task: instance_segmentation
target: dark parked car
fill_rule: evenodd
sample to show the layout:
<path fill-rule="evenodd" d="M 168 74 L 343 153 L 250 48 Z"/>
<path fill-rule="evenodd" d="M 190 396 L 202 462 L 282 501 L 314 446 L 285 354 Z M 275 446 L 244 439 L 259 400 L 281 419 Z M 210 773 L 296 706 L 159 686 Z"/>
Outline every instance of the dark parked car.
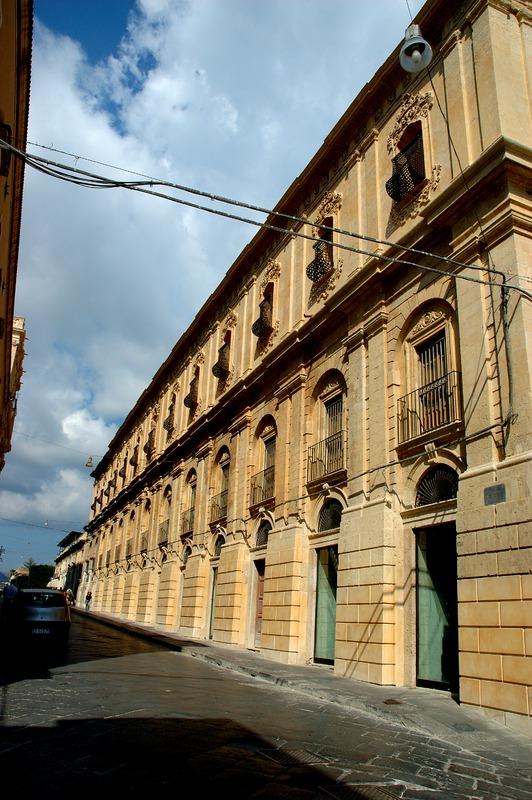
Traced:
<path fill-rule="evenodd" d="M 64 593 L 53 589 L 27 589 L 19 589 L 6 613 L 6 621 L 12 636 L 26 640 L 52 641 L 62 644 L 67 643 L 70 627 L 70 610 Z"/>

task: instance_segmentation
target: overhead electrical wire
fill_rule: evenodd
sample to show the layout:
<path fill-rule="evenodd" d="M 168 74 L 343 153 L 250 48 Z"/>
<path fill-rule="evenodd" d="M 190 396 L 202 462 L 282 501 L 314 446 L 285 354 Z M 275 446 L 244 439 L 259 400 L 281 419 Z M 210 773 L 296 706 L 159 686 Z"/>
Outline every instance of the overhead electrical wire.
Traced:
<path fill-rule="evenodd" d="M 195 203 L 185 199 L 147 188 L 155 186 L 163 186 L 190 193 L 216 201 L 279 217 L 304 225 L 315 225 L 312 221 L 306 218 L 275 211 L 163 180 L 148 178 L 142 181 L 119 181 L 74 167 L 24 152 L 0 139 L 0 148 L 8 149 L 27 163 L 31 167 L 52 177 L 89 188 L 122 188 L 139 192 L 171 201 L 184 206 L 280 233 L 292 235 L 316 243 L 316 237 L 295 230 L 274 225 Z M 391 256 L 337 242 L 329 243 L 335 248 L 374 258 L 382 261 L 416 268 L 420 270 L 446 276 L 452 275 L 456 278 L 484 285 L 500 287 L 504 284 L 510 289 L 532 300 L 532 294 L 518 286 L 504 283 L 506 276 L 502 271 L 465 263 L 447 257 L 384 240 L 379 239 L 339 228 L 320 225 L 320 229 L 378 244 L 382 244 L 408 252 L 427 257 L 467 269 L 496 274 L 501 277 L 502 283 L 476 278 L 471 276 L 454 273 L 395 256 Z M 75 158 L 82 158 L 71 154 Z"/>

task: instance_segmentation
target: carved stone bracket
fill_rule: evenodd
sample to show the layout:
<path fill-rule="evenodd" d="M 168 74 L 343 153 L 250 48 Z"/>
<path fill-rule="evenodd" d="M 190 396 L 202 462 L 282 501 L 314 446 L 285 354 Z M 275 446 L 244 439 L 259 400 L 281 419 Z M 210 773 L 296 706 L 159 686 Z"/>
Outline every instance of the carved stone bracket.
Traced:
<path fill-rule="evenodd" d="M 336 268 L 332 270 L 320 281 L 312 285 L 309 297 L 309 307 L 321 300 L 325 300 L 335 288 L 341 275 L 343 264 L 343 259 L 339 258 L 336 265 Z"/>
<path fill-rule="evenodd" d="M 403 224 L 409 218 L 415 218 L 419 213 L 421 208 L 429 202 L 431 195 L 439 183 L 442 166 L 436 164 L 433 168 L 431 178 L 426 180 L 421 191 L 416 194 L 407 203 L 405 200 L 405 205 L 399 204 L 393 204 L 390 215 L 389 229 L 397 227 Z"/>
<path fill-rule="evenodd" d="M 259 340 L 257 344 L 257 349 L 259 354 L 262 355 L 269 351 L 271 349 L 273 342 L 275 338 L 278 334 L 280 325 L 279 320 L 276 321 L 272 329 L 267 338 L 264 338 L 264 340 Z"/>

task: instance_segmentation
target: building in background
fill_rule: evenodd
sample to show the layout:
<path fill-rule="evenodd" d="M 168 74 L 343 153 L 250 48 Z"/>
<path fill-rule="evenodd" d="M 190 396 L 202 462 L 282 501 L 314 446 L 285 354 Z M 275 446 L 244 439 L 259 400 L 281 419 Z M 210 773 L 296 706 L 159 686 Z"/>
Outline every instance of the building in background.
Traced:
<path fill-rule="evenodd" d="M 24 320 L 20 317 L 14 317 L 15 286 L 17 273 L 24 172 L 24 163 L 19 159 L 13 158 L 9 152 L 0 149 L 0 400 L 0 471 L 4 465 L 6 453 L 11 449 L 11 440 L 16 409 L 16 399 L 20 386 L 25 335 Z M 0 139 L 24 150 L 26 145 L 30 83 L 33 7 L 31 0 L 14 0 L 2 4 L 0 26 Z"/>
<path fill-rule="evenodd" d="M 398 47 L 351 105 L 311 161 L 278 203 L 270 221 L 285 232 L 261 229 L 236 260 L 125 419 L 93 473 L 94 491 L 87 540 L 75 556 L 83 571 L 79 592 L 92 591 L 94 610 L 242 648 L 288 663 L 328 664 L 340 675 L 380 684 L 436 687 L 453 690 L 463 702 L 523 731 L 530 731 L 532 656 L 531 362 L 532 309 L 530 60 L 531 6 L 519 0 L 430 0 L 416 18 L 435 53 L 429 70 L 411 76 L 399 68 Z"/>
<path fill-rule="evenodd" d="M 71 531 L 56 544 L 61 549 L 58 555 L 55 559 L 55 567 L 53 576 L 48 585 L 53 588 L 71 589 L 75 597 L 81 577 L 82 569 L 82 563 L 78 555 L 84 546 L 88 538 L 86 532 Z"/>

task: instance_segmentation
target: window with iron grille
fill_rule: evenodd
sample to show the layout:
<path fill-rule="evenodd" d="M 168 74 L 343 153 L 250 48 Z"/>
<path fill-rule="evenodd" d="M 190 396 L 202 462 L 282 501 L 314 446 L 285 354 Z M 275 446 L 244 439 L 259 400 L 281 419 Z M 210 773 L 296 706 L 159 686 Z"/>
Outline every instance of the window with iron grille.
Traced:
<path fill-rule="evenodd" d="M 447 465 L 441 464 L 430 468 L 424 475 L 418 485 L 415 503 L 416 507 L 434 503 L 447 501 L 457 497 L 459 477 L 456 471 Z"/>
<path fill-rule="evenodd" d="M 199 367 L 196 367 L 194 377 L 190 383 L 189 392 L 184 399 L 184 405 L 192 411 L 198 404 L 199 376 Z"/>
<path fill-rule="evenodd" d="M 343 508 L 339 500 L 331 499 L 325 502 L 320 512 L 319 518 L 318 529 L 320 531 L 334 530 L 340 527 Z"/>
<path fill-rule="evenodd" d="M 166 431 L 169 436 L 173 430 L 174 426 L 175 404 L 175 394 L 172 394 L 171 401 L 168 408 L 168 412 L 167 416 L 163 422 L 163 427 Z"/>
<path fill-rule="evenodd" d="M 223 535 L 219 535 L 216 539 L 214 549 L 214 557 L 219 558 L 221 554 L 221 550 L 223 546 L 225 543 L 225 539 Z"/>
<path fill-rule="evenodd" d="M 152 428 L 148 434 L 148 438 L 143 448 L 145 454 L 147 459 L 150 460 L 154 454 L 155 448 L 155 428 Z"/>
<path fill-rule="evenodd" d="M 230 370 L 229 366 L 230 346 L 230 338 L 231 334 L 229 330 L 225 337 L 224 344 L 219 348 L 217 361 L 212 368 L 212 372 L 215 377 L 223 381 L 228 375 Z"/>
<path fill-rule="evenodd" d="M 406 130 L 398 145 L 399 152 L 392 160 L 392 176 L 386 183 L 386 191 L 395 203 L 399 203 L 411 194 L 425 179 L 425 171 L 422 130 L 420 121 L 409 126 Z"/>
<path fill-rule="evenodd" d="M 252 326 L 252 332 L 260 341 L 267 338 L 273 330 L 273 285 L 269 284 L 264 292 L 263 299 L 259 305 L 259 316 Z"/>
<path fill-rule="evenodd" d="M 271 523 L 267 520 L 263 520 L 261 523 L 257 532 L 256 541 L 256 547 L 264 547 L 267 545 L 269 534 L 272 528 Z"/>
<path fill-rule="evenodd" d="M 333 231 L 328 229 L 333 227 L 333 217 L 327 217 L 322 223 L 324 227 L 321 227 L 318 232 L 319 238 L 313 246 L 315 253 L 314 259 L 308 266 L 306 270 L 307 277 L 314 283 L 318 282 L 331 272 L 334 266 L 333 255 Z"/>
<path fill-rule="evenodd" d="M 134 470 L 135 470 L 138 465 L 138 457 L 139 445 L 137 444 L 134 448 L 131 458 L 129 460 L 130 465 L 132 466 Z"/>

